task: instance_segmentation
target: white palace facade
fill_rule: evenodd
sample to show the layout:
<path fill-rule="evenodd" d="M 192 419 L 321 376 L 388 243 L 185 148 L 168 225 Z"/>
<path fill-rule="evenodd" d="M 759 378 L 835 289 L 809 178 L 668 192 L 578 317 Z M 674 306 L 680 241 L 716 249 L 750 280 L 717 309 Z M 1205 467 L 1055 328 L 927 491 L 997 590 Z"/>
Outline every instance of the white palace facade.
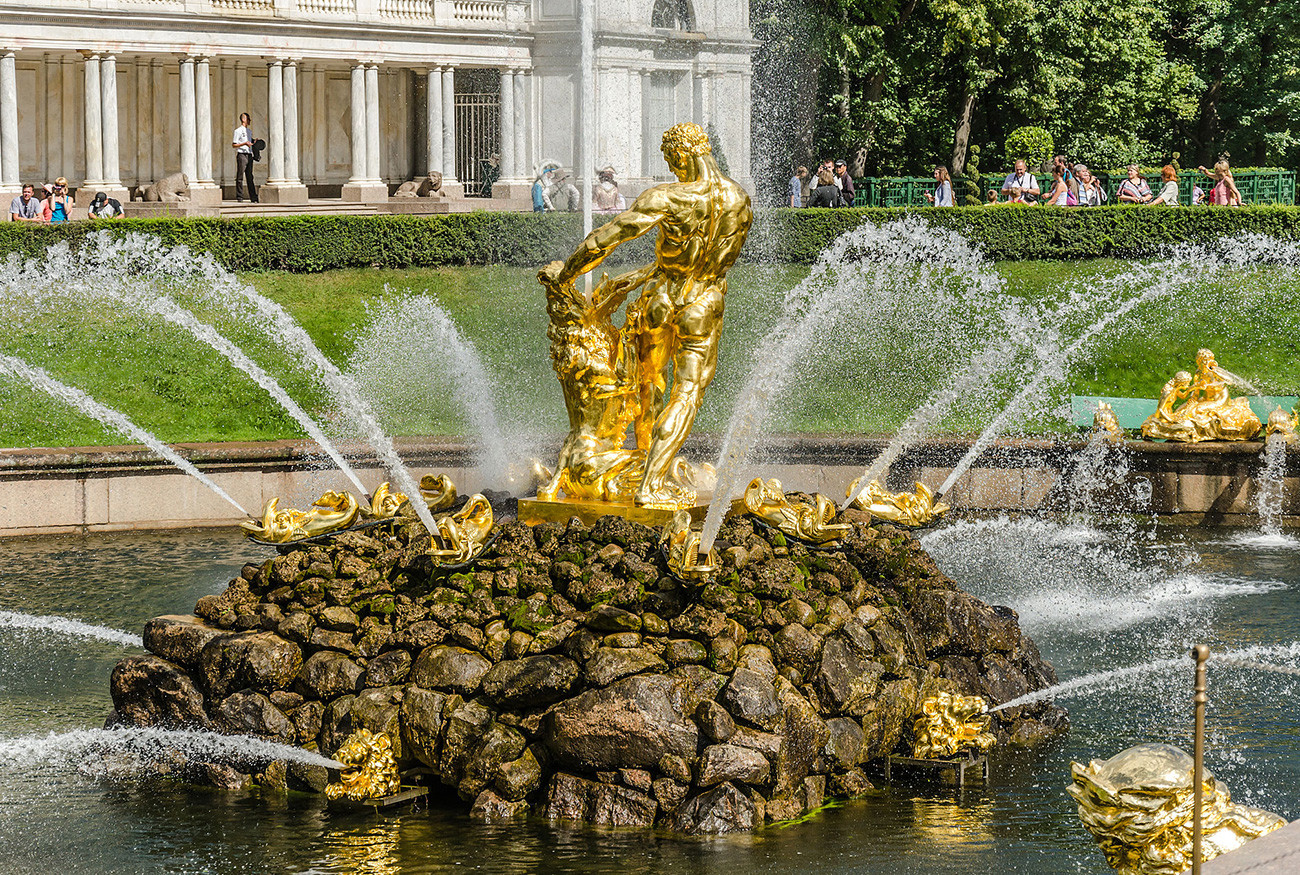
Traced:
<path fill-rule="evenodd" d="M 576 168 L 580 101 L 595 100 L 594 165 L 614 165 L 621 186 L 631 194 L 667 176 L 658 148 L 660 133 L 674 122 L 692 120 L 712 128 L 736 178 L 750 188 L 750 87 L 752 43 L 747 0 L 595 0 L 596 94 L 584 96 L 579 89 L 579 0 L 4 0 L 0 8 L 0 191 L 16 193 L 23 183 L 67 178 L 73 190 L 106 191 L 123 200 L 162 177 L 183 171 L 194 204 L 233 198 L 236 161 L 230 140 L 241 111 L 252 114 L 254 135 L 269 143 L 255 176 L 265 202 L 291 204 L 319 198 L 380 202 L 399 184 L 437 170 L 450 194 L 476 196 L 488 157 L 499 155 L 501 184 L 495 194 L 517 201 L 544 161 Z"/>

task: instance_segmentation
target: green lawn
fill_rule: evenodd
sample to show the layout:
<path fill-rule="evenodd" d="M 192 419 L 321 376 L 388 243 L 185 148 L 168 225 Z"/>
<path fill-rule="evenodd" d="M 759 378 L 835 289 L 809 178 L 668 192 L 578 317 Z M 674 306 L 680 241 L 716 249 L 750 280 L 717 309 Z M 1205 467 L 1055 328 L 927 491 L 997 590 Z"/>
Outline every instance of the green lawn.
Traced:
<path fill-rule="evenodd" d="M 169 325 L 96 307 L 18 313 L 0 339 L 0 352 L 20 357 L 121 411 L 168 442 L 293 438 L 303 433 L 262 391 L 220 357 Z M 376 307 L 399 295 L 428 295 L 439 303 L 479 350 L 494 384 L 499 415 L 508 428 L 535 433 L 560 433 L 565 422 L 560 393 L 548 360 L 543 296 L 531 270 L 488 267 L 415 270 L 352 270 L 310 275 L 267 273 L 244 278 L 298 319 L 328 358 L 346 368 Z M 1294 272 L 1260 268 L 1141 307 L 1078 360 L 1063 382 L 1051 381 L 1021 427 L 1032 432 L 1064 427 L 1058 409 L 1069 393 L 1153 397 L 1175 370 L 1189 369 L 1198 346 L 1214 348 L 1221 363 L 1269 394 L 1295 394 L 1300 387 L 1300 313 L 1293 304 L 1300 280 Z M 806 339 L 770 425 L 775 430 L 868 433 L 890 432 L 990 335 L 1006 333 L 952 307 L 935 307 L 933 294 L 908 281 L 892 291 L 860 295 L 834 325 Z M 462 434 L 467 424 L 453 399 L 443 352 L 415 325 L 369 345 L 363 382 L 389 431 L 399 434 Z M 771 336 L 787 293 L 806 275 L 806 267 L 747 265 L 732 273 L 717 379 L 700 414 L 699 430 L 722 429 L 754 360 L 770 354 L 778 339 Z M 120 444 L 124 439 L 48 397 L 0 379 L 0 447 Z M 1051 305 L 1071 293 L 1086 301 L 1102 279 L 1125 270 L 1117 261 L 1043 262 L 998 263 L 1006 293 L 1034 305 Z M 302 369 L 249 325 L 202 313 L 279 379 L 301 404 L 327 423 L 333 419 L 327 396 Z M 974 431 L 1007 396 L 1015 380 L 1003 376 L 988 390 L 961 400 L 944 429 L 954 432 Z M 1066 341 L 1110 306 L 1100 301 L 1067 322 Z"/>

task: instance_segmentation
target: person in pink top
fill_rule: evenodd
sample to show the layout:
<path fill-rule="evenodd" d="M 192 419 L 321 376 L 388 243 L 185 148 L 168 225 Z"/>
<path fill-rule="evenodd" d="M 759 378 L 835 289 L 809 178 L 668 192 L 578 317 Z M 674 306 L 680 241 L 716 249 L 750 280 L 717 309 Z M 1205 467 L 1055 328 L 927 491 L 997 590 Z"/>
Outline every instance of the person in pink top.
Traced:
<path fill-rule="evenodd" d="M 1228 162 L 1223 159 L 1215 164 L 1212 172 L 1207 170 L 1204 166 L 1197 167 L 1199 172 L 1212 177 L 1216 181 L 1207 198 L 1208 203 L 1212 205 L 1233 206 L 1242 206 L 1242 198 L 1233 178 Z"/>

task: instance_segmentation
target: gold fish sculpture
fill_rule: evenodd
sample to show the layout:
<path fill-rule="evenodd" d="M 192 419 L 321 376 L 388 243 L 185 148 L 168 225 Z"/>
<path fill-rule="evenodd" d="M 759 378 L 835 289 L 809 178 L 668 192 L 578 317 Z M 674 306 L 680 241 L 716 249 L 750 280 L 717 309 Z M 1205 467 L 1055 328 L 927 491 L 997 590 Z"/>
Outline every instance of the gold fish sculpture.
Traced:
<path fill-rule="evenodd" d="M 482 552 L 493 528 L 494 520 L 491 504 L 482 494 L 473 495 L 459 512 L 436 519 L 437 532 L 432 534 L 432 542 L 429 553 L 439 565 L 456 565 L 468 562 Z"/>
<path fill-rule="evenodd" d="M 943 515 L 951 508 L 946 504 L 936 501 L 931 490 L 919 481 L 915 482 L 914 492 L 889 493 L 875 479 L 869 482 L 865 490 L 861 490 L 861 477 L 849 485 L 846 496 L 856 496 L 852 502 L 852 506 L 868 512 L 875 518 L 899 525 L 917 527 L 929 524 Z"/>
<path fill-rule="evenodd" d="M 851 530 L 850 524 L 831 522 L 839 514 L 836 504 L 821 494 L 814 495 L 815 506 L 799 502 L 789 502 L 778 479 L 754 478 L 744 492 L 743 503 L 747 511 L 785 534 L 813 544 L 827 544 L 845 538 Z"/>
<path fill-rule="evenodd" d="M 660 541 L 670 572 L 682 582 L 701 582 L 711 579 L 717 572 L 718 558 L 716 549 L 710 549 L 707 555 L 702 557 L 699 549 L 701 533 L 692 529 L 692 519 L 689 511 L 679 511 L 664 526 Z"/>
<path fill-rule="evenodd" d="M 1297 429 L 1300 425 L 1296 412 L 1287 413 L 1279 406 L 1269 415 L 1266 430 L 1266 440 L 1278 439 L 1289 444 L 1295 442 L 1297 437 Z"/>
<path fill-rule="evenodd" d="M 419 489 L 422 497 L 431 512 L 437 512 L 449 508 L 455 501 L 458 495 L 455 485 L 447 475 L 443 474 L 438 475 L 426 474 L 419 480 Z"/>
<path fill-rule="evenodd" d="M 1143 438 L 1182 442 L 1197 442 L 1209 440 L 1228 441 L 1250 440 L 1259 433 L 1262 424 L 1250 408 L 1248 398 L 1230 398 L 1228 382 L 1240 382 L 1239 378 L 1219 366 L 1211 350 L 1202 349 L 1197 352 L 1195 376 L 1180 370 L 1163 387 L 1156 411 L 1144 421 L 1141 430 Z"/>
<path fill-rule="evenodd" d="M 1073 783 L 1066 789 L 1078 804 L 1079 817 L 1103 851 L 1109 864 L 1122 875 L 1179 875 L 1191 865 L 1194 793 L 1192 756 L 1172 745 L 1150 743 L 1134 746 L 1104 761 L 1093 760 L 1086 767 L 1074 761 L 1071 767 Z M 1228 788 L 1216 780 L 1207 769 L 1204 773 L 1202 819 L 1204 859 L 1209 860 L 1286 824 L 1284 819 L 1273 813 L 1232 802 Z"/>
<path fill-rule="evenodd" d="M 390 483 L 384 482 L 373 492 L 367 515 L 372 519 L 388 519 L 396 516 L 402 504 L 408 500 L 404 493 L 390 491 Z"/>
<path fill-rule="evenodd" d="M 969 750 L 987 751 L 995 745 L 995 738 L 988 730 L 991 720 L 985 700 L 979 696 L 964 696 L 942 692 L 922 702 L 920 712 L 913 722 L 914 737 L 913 756 L 917 758 L 936 759 L 952 757 Z"/>
<path fill-rule="evenodd" d="M 389 737 L 383 733 L 373 733 L 363 727 L 350 734 L 334 755 L 334 759 L 345 766 L 337 780 L 326 785 L 325 794 L 331 800 L 367 801 L 393 795 L 400 791 L 400 778 Z"/>
<path fill-rule="evenodd" d="M 248 537 L 272 543 L 287 543 L 347 528 L 356 520 L 359 514 L 359 507 L 356 498 L 347 492 L 327 491 L 305 511 L 294 509 L 278 510 L 279 497 L 270 498 L 264 506 L 261 519 L 241 522 L 240 527 Z"/>
<path fill-rule="evenodd" d="M 1099 402 L 1098 407 L 1094 415 L 1092 430 L 1092 435 L 1104 435 L 1108 442 L 1114 444 L 1122 444 L 1125 440 L 1125 432 L 1119 425 L 1111 405 L 1104 402 Z"/>

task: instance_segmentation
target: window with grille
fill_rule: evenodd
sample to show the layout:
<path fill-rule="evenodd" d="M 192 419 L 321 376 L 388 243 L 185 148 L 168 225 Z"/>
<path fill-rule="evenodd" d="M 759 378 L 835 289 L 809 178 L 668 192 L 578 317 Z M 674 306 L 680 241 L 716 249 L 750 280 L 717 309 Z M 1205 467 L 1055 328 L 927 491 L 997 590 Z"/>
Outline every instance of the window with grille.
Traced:
<path fill-rule="evenodd" d="M 689 0 L 656 0 L 652 13 L 652 26 L 659 29 L 690 31 L 695 31 L 694 20 Z"/>
<path fill-rule="evenodd" d="M 500 71 L 492 69 L 457 69 L 455 76 L 455 110 L 456 166 L 457 179 L 463 184 L 465 196 L 476 197 L 484 195 L 484 183 L 495 174 L 490 162 L 494 155 L 499 159 L 501 137 L 500 100 Z"/>

